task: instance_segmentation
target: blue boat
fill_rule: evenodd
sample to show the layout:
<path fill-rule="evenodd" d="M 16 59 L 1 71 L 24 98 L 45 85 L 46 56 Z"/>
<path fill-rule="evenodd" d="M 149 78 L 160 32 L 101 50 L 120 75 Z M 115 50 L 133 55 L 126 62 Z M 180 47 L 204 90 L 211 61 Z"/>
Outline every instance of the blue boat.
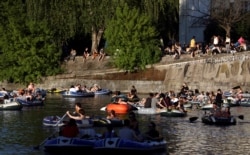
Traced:
<path fill-rule="evenodd" d="M 44 104 L 44 98 L 40 99 L 36 99 L 30 100 L 20 98 L 16 98 L 16 102 L 17 102 L 23 105 L 24 106 L 43 106 Z"/>
<path fill-rule="evenodd" d="M 96 96 L 97 95 L 108 95 L 112 93 L 112 91 L 108 89 L 101 89 L 99 90 L 98 90 L 94 92 Z"/>
<path fill-rule="evenodd" d="M 166 151 L 167 143 L 165 140 L 158 141 L 154 141 L 148 140 L 141 142 L 124 139 L 121 139 L 117 137 L 113 137 L 115 138 L 109 138 L 98 140 L 96 140 L 94 147 L 94 152 L 97 153 L 109 153 L 113 154 L 123 152 L 135 154 L 136 153 L 152 153 Z"/>
<path fill-rule="evenodd" d="M 88 139 L 84 139 L 77 137 L 73 138 L 69 138 L 61 136 L 56 137 L 48 138 L 45 142 L 44 147 L 44 151 L 50 153 L 68 153 L 72 154 L 73 152 L 76 153 L 83 152 L 85 153 L 89 151 L 93 151 L 92 150 L 94 146 L 95 142 L 94 138 L 93 140 Z"/>
<path fill-rule="evenodd" d="M 76 92 L 70 91 L 66 91 L 62 93 L 62 96 L 65 97 L 94 97 L 95 93 L 93 92 L 80 92 L 82 91 Z"/>
<path fill-rule="evenodd" d="M 78 137 L 70 138 L 60 136 L 56 137 L 52 137 L 47 139 L 44 144 L 44 151 L 50 153 L 63 153 L 82 152 L 92 154 L 100 154 L 107 153 L 112 154 L 121 152 L 132 153 L 152 153 L 166 151 L 167 143 L 165 140 L 157 141 L 151 141 L 149 140 L 141 142 L 117 138 L 117 137 L 113 138 L 99 139 L 94 137 L 86 139 Z"/>

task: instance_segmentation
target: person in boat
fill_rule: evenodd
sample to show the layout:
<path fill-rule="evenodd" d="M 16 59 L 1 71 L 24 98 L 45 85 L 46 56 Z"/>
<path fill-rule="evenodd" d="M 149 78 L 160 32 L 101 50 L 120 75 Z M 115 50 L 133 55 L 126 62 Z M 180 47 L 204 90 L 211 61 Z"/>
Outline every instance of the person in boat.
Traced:
<path fill-rule="evenodd" d="M 159 94 L 159 98 L 160 98 L 158 103 L 157 104 L 157 108 L 162 109 L 169 108 L 170 104 L 170 98 L 169 97 L 165 97 L 167 96 L 163 93 L 161 93 Z"/>
<path fill-rule="evenodd" d="M 175 109 L 183 112 L 187 112 L 184 107 L 185 101 L 184 97 L 186 96 L 180 96 L 178 100 L 178 104 Z"/>
<path fill-rule="evenodd" d="M 32 91 L 31 90 L 27 90 L 25 94 L 26 100 L 28 101 L 32 101 L 34 98 L 33 94 L 32 96 Z"/>
<path fill-rule="evenodd" d="M 148 129 L 144 134 L 144 138 L 145 140 L 149 140 L 158 141 L 163 139 L 162 135 L 161 137 L 159 133 L 160 132 L 156 129 L 156 125 L 152 120 L 148 125 Z"/>
<path fill-rule="evenodd" d="M 175 94 L 171 94 L 170 97 L 171 100 L 170 100 L 172 107 L 172 109 L 177 109 L 175 108 L 179 105 L 178 104 L 179 99 L 177 98 Z"/>
<path fill-rule="evenodd" d="M 71 85 L 69 91 L 72 92 L 76 92 L 77 91 L 75 86 L 73 85 Z"/>
<path fill-rule="evenodd" d="M 116 113 L 115 110 L 110 110 L 112 111 L 108 112 L 108 114 L 106 118 L 109 119 L 117 119 Z"/>
<path fill-rule="evenodd" d="M 189 88 L 187 84 L 188 83 L 183 83 L 180 93 L 182 94 L 186 94 L 187 95 Z"/>
<path fill-rule="evenodd" d="M 82 120 L 86 118 L 89 118 L 89 116 L 86 116 L 85 112 L 80 103 L 78 101 L 75 105 L 75 112 L 73 114 L 75 115 L 71 115 L 69 111 L 66 112 L 66 114 L 67 114 L 69 118 L 77 120 Z"/>
<path fill-rule="evenodd" d="M 223 117 L 230 117 L 231 116 L 230 107 L 228 106 L 229 107 L 225 107 L 224 110 L 221 111 L 222 118 Z"/>
<path fill-rule="evenodd" d="M 82 88 L 82 92 L 91 92 L 87 87 L 85 84 Z"/>
<path fill-rule="evenodd" d="M 213 107 L 210 111 L 210 116 L 219 117 L 221 116 L 221 111 L 220 107 L 218 107 L 216 102 L 213 102 Z"/>
<path fill-rule="evenodd" d="M 93 87 L 91 87 L 90 91 L 93 92 L 100 91 L 101 89 L 101 87 L 96 84 L 94 84 Z"/>
<path fill-rule="evenodd" d="M 79 130 L 77 125 L 75 119 L 70 118 L 68 123 L 60 128 L 59 135 L 62 136 L 70 138 L 77 137 L 79 133 Z"/>
<path fill-rule="evenodd" d="M 27 90 L 31 92 L 31 93 L 35 93 L 35 84 L 32 82 L 31 81 L 27 88 Z"/>
<path fill-rule="evenodd" d="M 118 137 L 118 136 L 114 129 L 112 124 L 108 124 L 106 128 L 108 129 L 102 134 L 102 138 L 111 138 Z"/>
<path fill-rule="evenodd" d="M 8 93 L 4 87 L 3 87 L 1 91 L 0 92 L 1 93 L 3 94 L 3 99 L 9 99 L 9 97 Z"/>
<path fill-rule="evenodd" d="M 133 102 L 134 100 L 139 98 L 137 95 L 137 90 L 133 84 L 131 88 L 131 89 L 127 96 L 129 101 Z"/>
<path fill-rule="evenodd" d="M 141 102 L 141 105 L 145 106 L 143 107 L 146 108 L 151 108 L 151 105 L 152 99 L 154 96 L 154 94 L 153 93 L 149 93 L 149 96 L 147 98 L 143 98 Z"/>
<path fill-rule="evenodd" d="M 135 131 L 136 135 L 140 135 L 141 131 L 140 133 L 139 126 L 139 122 L 136 117 L 135 113 L 132 111 L 131 111 L 128 116 L 130 123 L 130 128 Z"/>
<path fill-rule="evenodd" d="M 136 141 L 141 141 L 141 139 L 137 136 L 135 132 L 130 126 L 131 124 L 129 119 L 125 119 L 124 121 L 124 125 L 123 126 L 118 132 L 118 137 L 122 139 L 126 139 Z"/>
<path fill-rule="evenodd" d="M 221 89 L 218 89 L 216 94 L 215 101 L 216 102 L 218 107 L 222 107 L 223 101 L 223 95 Z"/>
<path fill-rule="evenodd" d="M 82 89 L 81 84 L 77 84 L 75 87 L 76 92 L 82 92 Z"/>

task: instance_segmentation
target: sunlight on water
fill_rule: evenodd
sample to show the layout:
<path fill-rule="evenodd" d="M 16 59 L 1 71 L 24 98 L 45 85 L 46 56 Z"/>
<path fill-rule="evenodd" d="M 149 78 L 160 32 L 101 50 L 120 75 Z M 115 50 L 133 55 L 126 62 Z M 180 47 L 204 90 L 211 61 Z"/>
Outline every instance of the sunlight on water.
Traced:
<path fill-rule="evenodd" d="M 248 107 L 232 107 L 232 115 L 237 115 L 244 114 L 245 119 L 243 120 L 237 119 L 237 125 L 224 127 L 204 125 L 199 118 L 194 123 L 190 123 L 188 118 L 194 116 L 202 117 L 203 112 L 196 109 L 190 110 L 187 117 L 181 118 L 162 117 L 159 115 L 147 115 L 137 114 L 137 116 L 140 121 L 140 128 L 143 133 L 147 128 L 146 123 L 152 120 L 156 122 L 157 128 L 166 139 L 168 143 L 167 149 L 168 149 L 170 155 L 191 154 L 199 155 L 210 154 L 230 155 L 233 154 L 250 154 L 250 125 Z M 99 110 L 111 101 L 111 96 L 97 96 L 93 98 L 64 98 L 59 94 L 48 94 L 46 100 L 45 106 L 41 107 L 35 107 L 25 108 L 21 111 L 0 111 L 0 124 L 1 122 L 0 135 L 1 139 L 0 144 L 0 154 L 9 155 L 21 154 L 26 155 L 35 155 L 44 154 L 42 146 L 37 150 L 33 150 L 34 146 L 39 146 L 44 140 L 47 137 L 57 130 L 57 129 L 50 127 L 46 127 L 42 125 L 42 119 L 47 116 L 57 115 L 58 116 L 63 116 L 67 110 L 74 111 L 74 102 L 81 102 L 88 116 L 99 116 L 101 117 L 106 116 L 106 113 Z M 102 132 L 103 128 L 97 128 L 96 132 Z M 166 154 L 167 152 L 155 154 L 160 155 Z M 124 115 L 123 118 L 128 116 Z"/>

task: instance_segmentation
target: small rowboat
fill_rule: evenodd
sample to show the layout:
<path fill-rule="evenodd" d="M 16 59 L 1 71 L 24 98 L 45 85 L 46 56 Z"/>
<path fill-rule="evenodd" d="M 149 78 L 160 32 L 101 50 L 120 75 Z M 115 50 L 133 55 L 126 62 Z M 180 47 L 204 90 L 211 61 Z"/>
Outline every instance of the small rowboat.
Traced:
<path fill-rule="evenodd" d="M 2 104 L 0 104 L 0 109 L 1 111 L 6 110 L 21 110 L 23 107 L 23 105 L 18 102 L 14 101 L 14 99 L 4 99 L 4 103 Z"/>
<path fill-rule="evenodd" d="M 76 92 L 70 91 L 66 91 L 62 93 L 62 96 L 65 97 L 94 97 L 95 93 L 93 92 Z"/>
<path fill-rule="evenodd" d="M 213 125 L 236 125 L 236 118 L 232 116 L 228 117 L 222 117 L 208 116 L 206 115 L 202 117 L 202 121 L 204 124 Z"/>

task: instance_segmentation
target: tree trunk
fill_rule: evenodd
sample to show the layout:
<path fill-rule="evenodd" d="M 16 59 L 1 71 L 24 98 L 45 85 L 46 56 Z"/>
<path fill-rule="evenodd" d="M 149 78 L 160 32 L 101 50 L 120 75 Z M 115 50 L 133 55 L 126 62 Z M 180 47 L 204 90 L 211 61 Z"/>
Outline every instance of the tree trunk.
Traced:
<path fill-rule="evenodd" d="M 230 39 L 230 34 L 231 28 L 228 24 L 225 29 L 226 33 L 226 37 L 227 35 Z"/>
<path fill-rule="evenodd" d="M 92 42 L 91 51 L 93 55 L 93 51 L 96 49 L 98 52 L 98 48 L 104 31 L 102 30 L 104 29 L 99 29 L 98 32 L 93 28 L 92 29 Z"/>

